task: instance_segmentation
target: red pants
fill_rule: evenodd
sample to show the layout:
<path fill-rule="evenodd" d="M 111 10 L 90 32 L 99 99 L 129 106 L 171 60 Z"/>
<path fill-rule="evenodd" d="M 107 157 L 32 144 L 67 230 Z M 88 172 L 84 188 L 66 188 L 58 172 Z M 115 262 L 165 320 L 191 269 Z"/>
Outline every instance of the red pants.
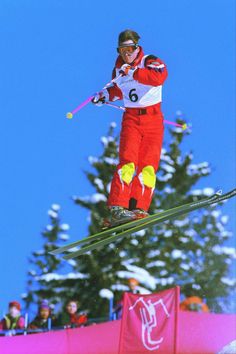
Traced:
<path fill-rule="evenodd" d="M 120 161 L 113 178 L 108 202 L 108 206 L 120 206 L 132 209 L 138 208 L 148 210 L 151 202 L 156 180 L 156 173 L 159 163 L 162 145 L 164 128 L 163 125 L 163 118 L 159 105 L 151 106 L 146 109 L 127 109 L 123 116 L 122 127 L 120 139 L 119 157 Z"/>

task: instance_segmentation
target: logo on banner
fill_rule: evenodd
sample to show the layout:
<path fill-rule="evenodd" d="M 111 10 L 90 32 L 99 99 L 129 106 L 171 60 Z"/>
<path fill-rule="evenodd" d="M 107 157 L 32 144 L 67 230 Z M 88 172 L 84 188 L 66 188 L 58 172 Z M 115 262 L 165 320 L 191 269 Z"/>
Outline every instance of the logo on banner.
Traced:
<path fill-rule="evenodd" d="M 129 307 L 129 311 L 132 311 L 136 307 L 138 303 L 142 303 L 139 309 L 140 317 L 141 315 L 142 327 L 142 342 L 145 348 L 150 351 L 158 349 L 160 345 L 164 339 L 164 337 L 157 339 L 152 338 L 152 334 L 153 330 L 157 328 L 158 324 L 158 312 L 157 312 L 155 307 L 158 307 L 160 305 L 164 312 L 167 318 L 171 317 L 162 299 L 157 300 L 159 301 L 154 302 L 153 303 L 151 299 L 149 299 L 145 302 L 143 297 L 141 297 L 137 299 L 133 305 Z"/>

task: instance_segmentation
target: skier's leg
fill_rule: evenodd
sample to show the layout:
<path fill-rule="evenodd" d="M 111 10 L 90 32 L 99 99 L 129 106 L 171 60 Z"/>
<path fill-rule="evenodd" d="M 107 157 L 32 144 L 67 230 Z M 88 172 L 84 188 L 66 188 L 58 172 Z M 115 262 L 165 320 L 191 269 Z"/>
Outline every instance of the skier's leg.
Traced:
<path fill-rule="evenodd" d="M 142 127 L 144 136 L 140 147 L 138 164 L 137 173 L 133 181 L 132 186 L 130 197 L 130 210 L 141 209 L 147 212 L 150 206 L 155 186 L 156 178 L 156 172 L 158 168 L 160 158 L 163 139 L 163 134 L 164 130 L 163 125 L 163 120 L 161 116 L 153 115 L 152 116 L 148 115 L 146 121 L 146 127 L 143 123 Z M 145 213 L 143 215 L 145 218 Z"/>
<path fill-rule="evenodd" d="M 108 206 L 120 206 L 128 209 L 132 182 L 138 161 L 139 152 L 139 148 L 141 143 L 142 137 L 137 123 L 139 118 L 126 113 L 125 112 L 122 124 L 122 128 L 120 136 L 119 157 L 120 161 L 115 172 L 111 185 L 111 189 L 108 201 Z"/>

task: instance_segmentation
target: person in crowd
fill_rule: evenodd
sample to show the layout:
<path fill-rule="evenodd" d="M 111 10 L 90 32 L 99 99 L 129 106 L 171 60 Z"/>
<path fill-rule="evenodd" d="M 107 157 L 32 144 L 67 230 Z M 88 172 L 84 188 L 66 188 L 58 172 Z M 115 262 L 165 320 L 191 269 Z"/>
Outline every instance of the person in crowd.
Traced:
<path fill-rule="evenodd" d="M 51 311 L 49 304 L 47 300 L 43 300 L 39 305 L 38 309 L 38 313 L 37 315 L 31 323 L 30 323 L 28 328 L 32 330 L 37 330 L 41 329 L 43 330 L 50 329 L 53 324 L 52 322 Z"/>
<path fill-rule="evenodd" d="M 134 294 L 139 294 L 140 292 L 137 288 L 139 284 L 138 280 L 134 278 L 129 278 L 128 280 L 128 284 L 129 288 L 128 292 L 132 292 Z"/>
<path fill-rule="evenodd" d="M 9 310 L 8 314 L 4 316 L 4 317 L 0 322 L 0 330 L 4 330 L 7 331 L 7 335 L 14 335 L 16 334 L 16 330 L 23 330 L 25 327 L 25 321 L 23 316 L 21 316 L 21 306 L 19 302 L 15 301 L 11 301 L 9 304 Z"/>
<path fill-rule="evenodd" d="M 73 328 L 85 326 L 88 320 L 86 312 L 82 312 L 78 313 L 78 301 L 74 300 L 70 300 L 66 303 L 65 310 L 59 317 L 58 320 L 58 324 L 59 326 L 63 326 L 65 328 Z"/>
<path fill-rule="evenodd" d="M 205 312 L 209 312 L 209 308 L 208 307 L 203 301 L 200 297 L 196 296 L 192 296 L 188 297 L 183 301 L 180 304 L 180 310 L 184 311 L 188 311 Z"/>
<path fill-rule="evenodd" d="M 139 284 L 138 280 L 134 278 L 129 278 L 127 282 L 128 282 L 129 291 L 128 289 L 127 292 L 130 292 L 134 294 L 139 294 L 140 292 L 137 288 Z M 122 297 L 117 303 L 114 309 L 114 316 L 116 319 L 120 319 L 122 317 L 123 303 L 123 295 Z"/>

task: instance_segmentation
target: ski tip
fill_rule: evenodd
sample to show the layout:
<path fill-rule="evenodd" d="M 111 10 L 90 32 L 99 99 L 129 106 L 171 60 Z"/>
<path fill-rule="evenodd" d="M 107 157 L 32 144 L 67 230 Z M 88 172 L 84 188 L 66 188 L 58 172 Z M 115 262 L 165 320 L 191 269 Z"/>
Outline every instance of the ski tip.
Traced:
<path fill-rule="evenodd" d="M 216 194 L 217 196 L 221 196 L 223 193 L 222 189 L 221 189 L 217 191 Z"/>
<path fill-rule="evenodd" d="M 73 118 L 73 114 L 70 112 L 69 111 L 66 115 L 67 120 L 68 119 L 72 119 Z"/>
<path fill-rule="evenodd" d="M 188 128 L 187 124 L 185 122 L 182 126 L 182 129 L 185 130 Z"/>

